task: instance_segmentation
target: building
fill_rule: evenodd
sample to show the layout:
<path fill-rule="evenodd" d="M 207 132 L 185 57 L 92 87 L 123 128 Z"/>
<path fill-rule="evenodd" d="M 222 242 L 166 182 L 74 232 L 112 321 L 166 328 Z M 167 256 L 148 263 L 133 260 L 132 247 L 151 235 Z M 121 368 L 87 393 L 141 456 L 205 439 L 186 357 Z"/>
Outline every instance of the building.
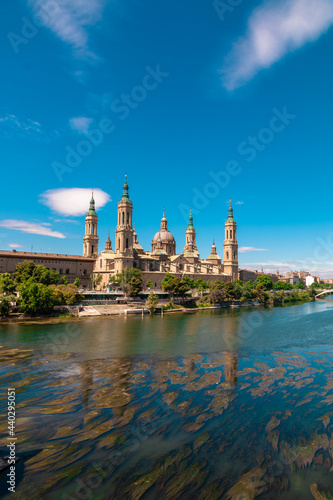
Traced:
<path fill-rule="evenodd" d="M 306 279 L 306 286 L 308 287 L 312 285 L 312 284 L 316 282 L 314 277 L 312 276 L 307 276 Z"/>
<path fill-rule="evenodd" d="M 0 250 L 0 272 L 5 273 L 12 273 L 15 271 L 17 264 L 26 261 L 33 261 L 35 265 L 43 265 L 49 270 L 53 269 L 60 273 L 60 277 L 65 276 L 68 282 L 72 284 L 77 277 L 80 281 L 80 287 L 88 290 L 91 289 L 91 281 L 90 277 L 93 272 L 93 268 L 95 259 L 83 256 L 45 253 L 25 252 L 20 252 L 15 250 L 9 251 Z"/>
<path fill-rule="evenodd" d="M 218 254 L 214 239 L 210 255 L 205 259 L 201 259 L 196 243 L 196 233 L 192 213 L 189 214 L 189 222 L 185 232 L 185 244 L 182 252 L 177 253 L 175 239 L 168 227 L 168 223 L 164 209 L 159 229 L 152 238 L 151 251 L 145 251 L 140 244 L 133 222 L 133 204 L 129 197 L 129 189 L 126 175 L 122 196 L 118 203 L 117 218 L 117 225 L 115 231 L 115 247 L 113 251 L 109 235 L 104 249 L 98 253 L 98 240 L 97 231 L 98 221 L 93 196 L 90 202 L 90 207 L 86 217 L 85 232 L 83 239 L 83 253 L 86 258 L 95 259 L 94 272 L 101 275 L 101 281 L 98 288 L 105 289 L 115 276 L 127 268 L 135 268 L 141 270 L 145 289 L 148 280 L 152 281 L 154 289 L 162 289 L 161 283 L 167 272 L 181 278 L 185 275 L 196 280 L 200 278 L 206 281 L 235 281 L 238 277 L 238 256 L 237 225 L 233 215 L 233 209 L 230 202 L 228 217 L 224 226 L 223 262 Z"/>
<path fill-rule="evenodd" d="M 272 279 L 273 283 L 276 283 L 281 277 L 278 270 L 277 274 L 267 273 L 250 270 L 245 269 L 241 269 L 238 273 L 238 279 L 244 282 L 250 281 L 255 282 L 258 277 L 264 275 L 268 276 Z"/>

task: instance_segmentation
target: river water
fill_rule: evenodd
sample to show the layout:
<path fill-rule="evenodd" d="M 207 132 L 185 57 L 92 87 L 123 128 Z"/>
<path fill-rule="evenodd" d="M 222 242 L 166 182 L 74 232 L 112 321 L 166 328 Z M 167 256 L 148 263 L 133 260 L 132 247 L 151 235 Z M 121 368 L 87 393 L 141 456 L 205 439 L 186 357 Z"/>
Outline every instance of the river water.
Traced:
<path fill-rule="evenodd" d="M 324 301 L 271 309 L 210 311 L 149 317 L 124 317 L 64 321 L 54 320 L 0 325 L 1 435 L 1 456 L 6 456 L 7 425 L 6 421 L 7 387 L 16 389 L 16 451 L 21 460 L 16 465 L 16 497 L 24 499 L 218 499 L 294 499 L 333 498 L 333 344 L 333 299 Z M 6 473 L 0 473 L 0 496 L 7 497 Z"/>

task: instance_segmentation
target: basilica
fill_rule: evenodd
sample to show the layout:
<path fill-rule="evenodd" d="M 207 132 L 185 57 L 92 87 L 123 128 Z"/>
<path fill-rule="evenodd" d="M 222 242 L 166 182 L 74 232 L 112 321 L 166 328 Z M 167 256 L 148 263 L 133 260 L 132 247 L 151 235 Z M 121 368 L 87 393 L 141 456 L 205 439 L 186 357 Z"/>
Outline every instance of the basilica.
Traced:
<path fill-rule="evenodd" d="M 234 219 L 231 203 L 229 209 L 228 217 L 224 225 L 225 229 L 225 236 L 223 248 L 223 259 L 218 255 L 214 240 L 210 255 L 205 259 L 201 259 L 196 244 L 196 232 L 191 212 L 189 216 L 189 221 L 185 233 L 185 245 L 181 253 L 176 253 L 176 241 L 168 228 L 168 224 L 164 209 L 159 229 L 152 240 L 151 251 L 145 251 L 139 242 L 133 221 L 133 205 L 129 197 L 129 190 L 127 182 L 127 176 L 125 176 L 122 198 L 118 203 L 117 226 L 115 232 L 115 247 L 113 251 L 110 236 L 106 241 L 105 249 L 99 253 L 98 248 L 99 239 L 97 231 L 98 225 L 98 218 L 95 208 L 95 202 L 92 196 L 85 222 L 85 234 L 83 240 L 83 257 L 94 259 L 94 273 L 101 276 L 101 280 L 98 286 L 99 289 L 106 289 L 113 277 L 126 268 L 136 268 L 141 270 L 145 290 L 148 280 L 153 284 L 153 288 L 159 291 L 162 287 L 161 281 L 168 272 L 181 278 L 185 275 L 196 280 L 200 278 L 206 281 L 233 281 L 238 278 L 238 258 L 237 225 Z"/>

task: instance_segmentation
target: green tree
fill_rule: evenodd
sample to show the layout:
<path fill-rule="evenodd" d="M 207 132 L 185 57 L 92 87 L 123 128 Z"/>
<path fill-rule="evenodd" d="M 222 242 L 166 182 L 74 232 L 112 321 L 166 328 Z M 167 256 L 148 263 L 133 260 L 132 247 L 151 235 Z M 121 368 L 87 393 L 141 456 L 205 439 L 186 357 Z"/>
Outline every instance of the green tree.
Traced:
<path fill-rule="evenodd" d="M 169 273 L 168 272 L 164 278 L 163 278 L 161 283 L 162 285 L 162 287 L 165 292 L 169 292 L 172 296 L 176 291 L 176 289 L 180 280 L 176 277 L 172 275 Z"/>
<path fill-rule="evenodd" d="M 156 307 L 159 301 L 159 299 L 158 295 L 152 292 L 151 291 L 145 304 L 148 309 L 149 309 L 150 313 L 154 313 L 156 309 Z"/>
<path fill-rule="evenodd" d="M 30 278 L 32 277 L 35 267 L 35 265 L 33 261 L 27 261 L 17 264 L 14 274 L 14 280 L 16 284 L 24 283 L 25 282 Z"/>
<path fill-rule="evenodd" d="M 304 283 L 300 281 L 301 282 L 296 283 L 294 286 L 295 289 L 305 289 L 305 287 Z"/>
<path fill-rule="evenodd" d="M 1 273 L 0 276 L 0 292 L 4 294 L 4 295 L 8 295 L 14 292 L 16 287 L 12 277 L 9 273 Z"/>
<path fill-rule="evenodd" d="M 4 317 L 9 315 L 10 309 L 10 302 L 8 297 L 3 296 L 1 297 L 0 298 L 0 316 Z"/>
<path fill-rule="evenodd" d="M 148 279 L 146 285 L 146 286 L 148 289 L 153 288 L 153 282 L 152 284 L 151 280 Z"/>
<path fill-rule="evenodd" d="M 187 293 L 190 289 L 190 287 L 188 283 L 182 279 L 176 283 L 175 292 L 178 296 L 180 296 L 182 299 L 183 300 Z"/>
<path fill-rule="evenodd" d="M 37 283 L 41 283 L 45 285 L 49 285 L 50 283 L 50 273 L 48 269 L 45 266 L 41 265 L 35 265 L 34 269 L 33 270 L 32 277 Z"/>
<path fill-rule="evenodd" d="M 50 279 L 49 280 L 50 284 L 55 284 L 55 285 L 59 284 L 60 280 L 60 277 L 59 272 L 55 271 L 57 270 L 51 269 L 49 275 L 50 275 Z"/>
<path fill-rule="evenodd" d="M 45 285 L 41 283 L 36 283 L 32 278 L 24 283 L 20 286 L 19 308 L 21 312 L 30 316 L 33 316 L 37 314 L 45 314 L 50 313 L 53 309 L 55 301 L 53 297 L 53 293 L 52 289 Z"/>
<path fill-rule="evenodd" d="M 189 278 L 189 277 L 185 275 L 182 279 L 183 279 L 184 282 L 188 285 L 190 289 L 194 289 L 196 285 L 196 283 L 194 279 L 193 278 Z"/>
<path fill-rule="evenodd" d="M 290 283 L 282 282 L 279 281 L 273 284 L 273 289 L 276 290 L 290 290 L 292 289 L 292 285 Z"/>
<path fill-rule="evenodd" d="M 258 284 L 259 285 L 263 285 L 265 291 L 266 290 L 271 290 L 273 287 L 273 282 L 271 277 L 264 275 L 260 275 L 262 276 L 258 276 L 254 284 L 257 289 Z"/>
<path fill-rule="evenodd" d="M 203 291 L 208 289 L 208 283 L 200 278 L 195 282 L 195 288 L 196 288 L 198 293 L 200 293 L 200 296 L 202 300 Z"/>
<path fill-rule="evenodd" d="M 269 298 L 269 295 L 264 291 L 266 290 L 264 285 L 262 283 L 258 283 L 256 287 L 256 295 L 260 303 L 265 304 L 266 304 Z"/>
<path fill-rule="evenodd" d="M 68 285 L 68 281 L 66 277 L 67 276 L 63 276 L 60 281 L 60 285 Z"/>
<path fill-rule="evenodd" d="M 126 297 L 129 295 L 133 297 L 137 296 L 140 291 L 142 290 L 143 286 L 143 282 L 141 272 L 141 270 L 134 268 L 128 269 L 130 268 L 125 268 L 119 275 L 119 282 L 122 289 Z"/>
<path fill-rule="evenodd" d="M 78 289 L 80 284 L 79 278 L 76 278 L 74 281 L 74 287 L 75 285 Z"/>
<path fill-rule="evenodd" d="M 235 298 L 235 292 L 234 283 L 230 282 L 227 282 L 225 285 L 224 289 L 226 297 L 229 300 L 231 300 Z"/>

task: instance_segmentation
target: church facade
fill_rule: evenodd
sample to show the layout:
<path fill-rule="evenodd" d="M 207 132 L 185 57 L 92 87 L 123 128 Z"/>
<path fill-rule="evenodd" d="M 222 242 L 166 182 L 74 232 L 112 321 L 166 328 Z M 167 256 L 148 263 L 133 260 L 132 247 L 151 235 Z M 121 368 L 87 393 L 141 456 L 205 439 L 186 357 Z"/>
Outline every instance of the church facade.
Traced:
<path fill-rule="evenodd" d="M 83 257 L 95 259 L 94 273 L 102 276 L 98 289 L 106 289 L 110 281 L 125 268 L 136 268 L 141 270 L 145 290 L 148 279 L 153 283 L 153 289 L 162 290 L 161 281 L 168 272 L 180 278 L 185 275 L 196 280 L 200 278 L 206 281 L 235 281 L 238 277 L 238 256 L 237 225 L 233 215 L 233 210 L 230 202 L 228 217 L 224 225 L 225 235 L 223 249 L 223 259 L 218 255 L 214 240 L 210 255 L 205 259 L 201 259 L 196 243 L 196 233 L 192 213 L 189 214 L 189 222 L 185 232 L 185 245 L 182 252 L 177 254 L 176 249 L 176 242 L 168 227 L 168 223 L 164 210 L 160 226 L 152 240 L 151 251 L 145 251 L 139 242 L 133 221 L 133 205 L 129 197 L 129 188 L 127 182 L 126 175 L 122 197 L 118 204 L 114 251 L 109 236 L 106 242 L 105 249 L 98 253 L 98 216 L 96 212 L 94 198 L 91 198 L 89 210 L 86 216 L 85 233 L 83 240 Z"/>

